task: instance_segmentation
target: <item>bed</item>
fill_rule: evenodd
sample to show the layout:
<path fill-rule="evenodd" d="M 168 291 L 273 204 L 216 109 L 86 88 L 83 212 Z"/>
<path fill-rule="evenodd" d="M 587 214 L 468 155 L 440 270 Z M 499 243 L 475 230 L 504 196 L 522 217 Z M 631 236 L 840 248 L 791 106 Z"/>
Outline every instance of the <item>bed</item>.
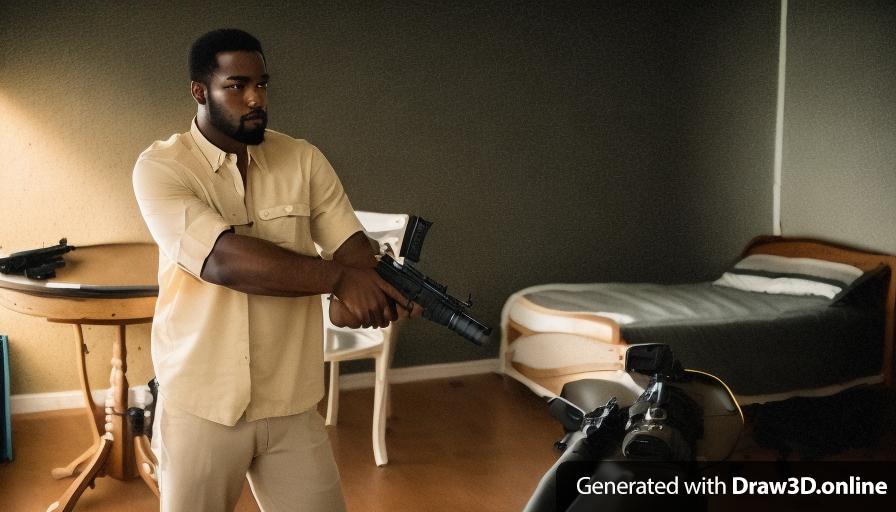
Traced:
<path fill-rule="evenodd" d="M 896 299 L 896 282 L 892 279 L 896 256 L 877 254 L 814 239 L 761 236 L 752 240 L 742 253 L 740 262 L 714 282 L 668 285 L 630 283 L 547 284 L 523 289 L 509 297 L 502 311 L 501 371 L 542 396 L 558 395 L 564 383 L 584 378 L 598 378 L 614 383 L 634 397 L 642 384 L 623 371 L 623 355 L 630 343 L 667 342 L 686 367 L 704 371 L 724 379 L 742 404 L 769 402 L 797 396 L 826 396 L 857 385 L 885 382 L 893 386 L 894 303 Z M 808 291 L 779 288 L 782 282 L 813 287 Z M 780 274 L 772 274 L 765 265 L 771 265 Z"/>

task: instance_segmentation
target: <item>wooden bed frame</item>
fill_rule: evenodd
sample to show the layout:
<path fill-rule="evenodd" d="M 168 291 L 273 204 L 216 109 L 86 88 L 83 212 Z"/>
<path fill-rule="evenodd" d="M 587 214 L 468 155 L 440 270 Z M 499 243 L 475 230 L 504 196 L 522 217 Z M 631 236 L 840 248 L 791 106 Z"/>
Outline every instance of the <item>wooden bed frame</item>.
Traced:
<path fill-rule="evenodd" d="M 775 236 L 758 236 L 751 240 L 742 252 L 742 256 L 753 254 L 766 254 L 793 257 L 813 258 L 852 265 L 866 272 L 882 266 L 889 267 L 890 273 L 886 287 L 885 326 L 881 372 L 888 387 L 894 387 L 894 308 L 896 304 L 896 256 L 874 253 L 817 239 L 803 238 L 791 238 Z M 619 325 L 614 320 L 594 314 L 570 312 L 560 312 L 541 307 L 528 301 L 526 307 L 534 311 L 543 311 L 552 315 L 565 317 L 571 321 L 586 322 L 594 327 L 586 332 L 577 332 L 578 335 L 604 345 L 608 344 L 617 346 L 619 354 L 618 360 L 606 362 L 604 370 L 613 370 L 622 369 L 622 360 L 627 342 L 621 338 Z M 501 369 L 506 370 L 511 364 L 512 351 L 510 347 L 520 336 L 529 336 L 543 333 L 532 330 L 510 319 L 509 313 L 505 311 L 503 324 L 504 330 L 501 351 Z M 516 300 L 527 301 L 521 295 Z"/>
<path fill-rule="evenodd" d="M 752 239 L 743 252 L 743 256 L 751 254 L 767 254 L 792 257 L 814 258 L 852 265 L 866 272 L 877 268 L 882 265 L 888 267 L 890 272 L 885 306 L 885 326 L 882 365 L 882 372 L 887 387 L 894 387 L 894 325 L 894 304 L 896 304 L 896 256 L 873 253 L 834 243 L 808 238 L 792 238 L 769 236 L 760 236 Z"/>

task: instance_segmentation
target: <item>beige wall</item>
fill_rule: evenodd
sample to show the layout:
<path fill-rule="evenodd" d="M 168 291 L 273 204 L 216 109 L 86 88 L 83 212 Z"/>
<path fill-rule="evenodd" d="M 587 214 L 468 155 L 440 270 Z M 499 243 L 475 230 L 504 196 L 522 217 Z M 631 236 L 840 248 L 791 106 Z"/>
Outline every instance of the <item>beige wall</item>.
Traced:
<path fill-rule="evenodd" d="M 0 243 L 5 251 L 53 243 L 64 235 L 73 244 L 149 240 L 131 195 L 130 174 L 135 158 L 150 142 L 186 129 L 195 109 L 187 89 L 185 53 L 192 40 L 209 29 L 236 25 L 257 35 L 263 43 L 272 73 L 270 127 L 318 144 L 336 168 L 357 209 L 416 213 L 433 221 L 420 267 L 461 297 L 474 293 L 474 316 L 497 328 L 504 299 L 523 286 L 560 281 L 677 281 L 723 266 L 750 237 L 767 231 L 773 134 L 777 1 L 664 3 L 619 1 L 570 3 L 514 2 L 389 3 L 358 9 L 355 2 L 310 1 L 264 8 L 253 2 L 60 2 L 35 9 L 19 3 L 4 6 L 0 22 L 0 178 Z M 77 389 L 71 329 L 0 310 L 0 332 L 10 335 L 13 394 Z M 498 344 L 481 349 L 435 325 L 420 320 L 401 330 L 396 367 L 496 357 Z M 87 331 L 92 385 L 105 388 L 112 328 L 96 327 Z M 148 327 L 132 328 L 129 361 L 132 384 L 150 377 Z M 744 189 L 761 196 L 754 201 L 728 201 Z"/>
<path fill-rule="evenodd" d="M 0 23 L 0 155 L 0 181 L 3 185 L 0 213 L 0 243 L 4 252 L 55 244 L 62 236 L 75 246 L 109 242 L 152 241 L 133 198 L 130 176 L 135 156 L 153 140 L 173 131 L 174 126 L 163 129 L 152 120 L 164 118 L 188 121 L 191 109 L 189 96 L 178 102 L 159 97 L 155 79 L 142 74 L 151 69 L 149 54 L 168 61 L 168 57 L 135 45 L 124 32 L 125 25 L 105 31 L 103 25 L 124 23 L 125 9 L 113 16 L 102 5 L 42 6 L 40 10 L 21 5 L 4 7 Z M 78 389 L 74 335 L 71 326 L 55 324 L 0 308 L 0 332 L 9 335 L 12 394 Z M 109 387 L 108 372 L 114 328 L 98 326 L 85 329 L 90 379 L 94 389 Z M 152 376 L 148 325 L 129 327 L 129 379 L 132 385 L 144 383 Z M 169 94 L 174 94 L 172 80 L 165 80 Z M 179 61 L 168 73 L 185 67 Z M 182 80 L 177 87 L 187 89 Z"/>
<path fill-rule="evenodd" d="M 77 81 L 76 85 L 60 83 L 50 75 L 55 62 L 27 59 L 34 65 L 15 74 L 28 83 L 42 84 L 43 94 L 32 96 L 17 95 L 12 87 L 0 89 L 0 138 L 4 163 L 0 165 L 0 179 L 4 192 L 0 212 L 0 243 L 4 252 L 55 244 L 63 236 L 75 245 L 120 241 L 151 241 L 130 193 L 130 169 L 133 149 L 115 132 L 126 128 L 115 123 L 114 102 L 107 99 L 112 93 L 107 79 L 90 95 L 89 76 L 68 78 Z M 13 394 L 77 389 L 75 338 L 71 325 L 50 324 L 39 318 L 25 316 L 0 308 L 0 331 L 10 337 L 12 390 Z M 114 327 L 87 327 L 85 332 L 92 387 L 108 388 L 108 366 Z M 148 326 L 129 327 L 129 375 L 132 384 L 146 383 L 150 375 Z M 96 97 L 94 106 L 80 104 L 80 97 Z M 90 140 L 90 133 L 97 133 L 98 140 Z M 93 123 L 109 124 L 103 127 L 89 126 Z"/>
<path fill-rule="evenodd" d="M 130 174 L 136 155 L 152 141 L 186 129 L 194 108 L 187 90 L 185 52 L 192 39 L 213 27 L 240 26 L 260 36 L 272 70 L 271 127 L 315 142 L 334 164 L 358 209 L 413 212 L 434 221 L 421 266 L 460 296 L 473 291 L 476 316 L 496 327 L 504 298 L 521 287 L 550 281 L 675 280 L 710 277 L 727 263 L 749 237 L 770 231 L 779 0 L 744 2 L 733 0 L 674 4 L 626 1 L 551 5 L 535 1 L 488 7 L 480 2 L 352 8 L 351 3 L 315 2 L 264 8 L 245 2 L 138 3 L 94 2 L 4 5 L 0 23 L 0 243 L 3 251 L 55 243 L 63 235 L 73 244 L 150 240 L 131 195 Z M 790 1 L 782 215 L 785 235 L 816 235 L 894 253 L 893 99 L 893 3 L 888 2 Z M 13 394 L 77 389 L 71 328 L 0 310 L 0 333 L 10 335 Z M 419 321 L 402 332 L 395 363 L 397 367 L 495 357 L 497 348 L 476 349 L 440 327 Z M 112 327 L 87 329 L 91 384 L 106 388 Z M 148 326 L 130 327 L 130 382 L 143 383 L 150 377 Z"/>

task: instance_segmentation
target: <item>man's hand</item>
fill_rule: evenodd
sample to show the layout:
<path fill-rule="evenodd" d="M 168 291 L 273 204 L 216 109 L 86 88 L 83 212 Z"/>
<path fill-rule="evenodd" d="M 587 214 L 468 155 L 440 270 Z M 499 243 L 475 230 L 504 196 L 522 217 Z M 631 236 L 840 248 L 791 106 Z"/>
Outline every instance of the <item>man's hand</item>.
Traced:
<path fill-rule="evenodd" d="M 360 274 L 350 271 L 337 283 L 334 293 L 338 299 L 330 302 L 330 320 L 336 326 L 353 328 L 366 327 L 384 327 L 394 320 L 410 317 L 415 318 L 422 315 L 422 308 L 416 304 L 412 304 L 411 309 L 407 310 L 408 300 L 378 275 L 374 269 L 378 262 L 377 256 L 379 244 L 370 239 L 362 232 L 357 232 L 344 242 L 334 255 L 334 260 L 345 266 L 363 272 Z M 353 279 L 358 279 L 357 296 L 349 296 L 338 288 L 344 278 L 346 286 L 352 287 Z M 366 298 L 360 299 L 361 294 Z M 378 318 L 384 320 L 379 323 Z M 385 302 L 379 301 L 384 298 Z"/>
<path fill-rule="evenodd" d="M 343 267 L 334 289 L 334 294 L 340 302 L 357 321 L 361 327 L 386 327 L 393 321 L 398 319 L 399 315 L 396 310 L 396 302 L 405 302 L 404 297 L 395 288 L 385 281 L 371 268 L 365 268 Z M 343 324 L 350 327 L 356 322 L 346 316 L 342 310 L 339 314 Z M 331 310 L 331 321 L 335 321 Z"/>
<path fill-rule="evenodd" d="M 406 309 L 407 303 L 398 303 L 397 305 L 398 319 L 401 320 L 407 318 L 419 318 L 423 314 L 423 309 L 418 303 L 410 302 L 411 309 Z"/>
<path fill-rule="evenodd" d="M 330 302 L 329 307 L 329 316 L 332 324 L 339 327 L 346 327 L 355 329 L 362 327 L 362 323 L 347 307 L 343 302 L 334 297 Z M 397 313 L 397 322 L 406 318 L 419 318 L 423 312 L 423 308 L 419 305 L 415 303 L 411 303 L 411 310 L 406 309 L 407 301 L 398 302 L 394 301 L 390 298 L 389 300 L 394 306 L 394 308 Z"/>

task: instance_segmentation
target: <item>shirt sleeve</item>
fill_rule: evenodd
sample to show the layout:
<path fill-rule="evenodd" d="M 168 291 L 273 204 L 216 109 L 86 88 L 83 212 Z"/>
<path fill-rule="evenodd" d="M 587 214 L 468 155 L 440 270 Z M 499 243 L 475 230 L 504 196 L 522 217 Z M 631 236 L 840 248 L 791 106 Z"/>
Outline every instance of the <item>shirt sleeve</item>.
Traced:
<path fill-rule="evenodd" d="M 136 199 L 147 226 L 161 253 L 189 273 L 199 278 L 206 259 L 211 252 L 219 236 L 232 228 L 216 210 L 199 197 L 188 184 L 186 179 L 168 165 L 141 156 L 136 163 L 132 177 Z"/>
<path fill-rule="evenodd" d="M 340 181 L 331 165 L 320 151 L 315 146 L 311 160 L 310 193 L 311 225 L 311 232 L 313 240 L 320 246 L 324 254 L 332 255 L 350 236 L 359 231 L 363 231 L 363 227 L 358 220 Z"/>

